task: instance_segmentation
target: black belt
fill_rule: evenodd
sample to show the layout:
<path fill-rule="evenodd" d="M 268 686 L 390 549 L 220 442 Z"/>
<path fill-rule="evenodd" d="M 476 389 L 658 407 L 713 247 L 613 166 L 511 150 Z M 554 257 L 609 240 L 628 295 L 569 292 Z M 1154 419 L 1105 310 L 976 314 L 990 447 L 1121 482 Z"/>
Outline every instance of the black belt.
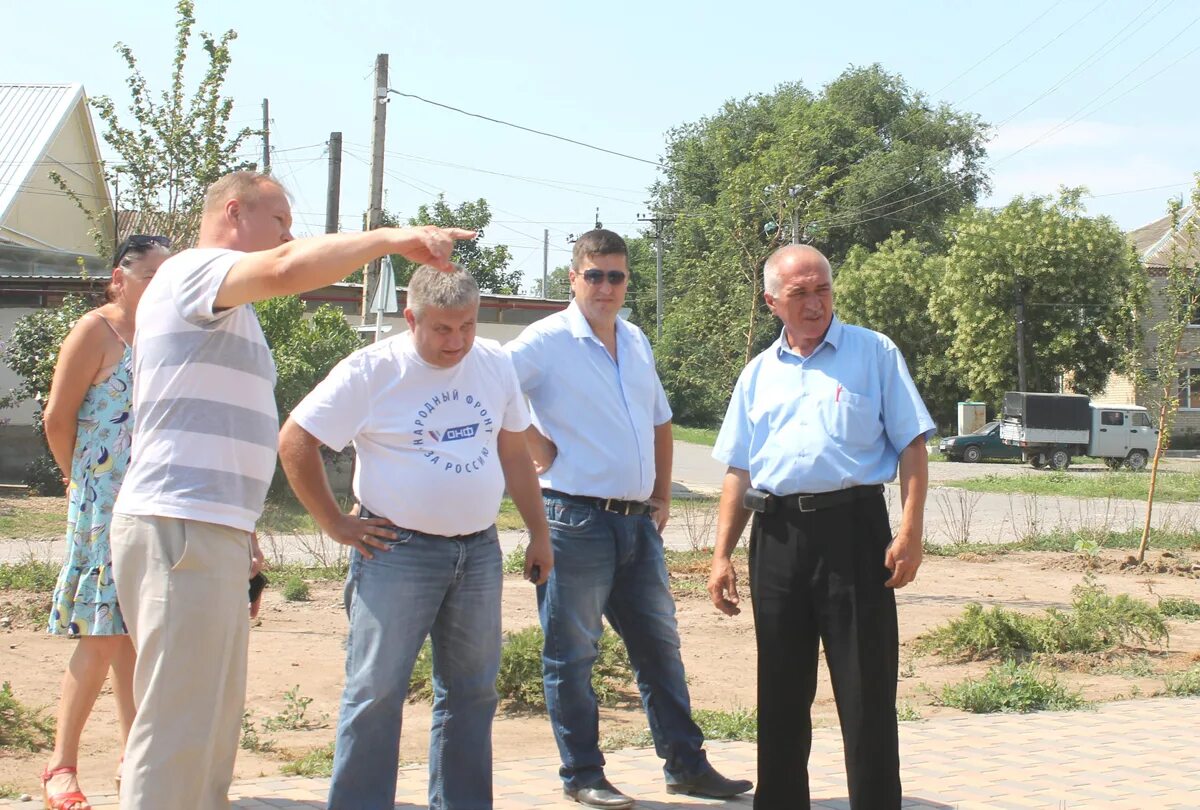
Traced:
<path fill-rule="evenodd" d="M 488 531 L 487 529 L 472 533 L 448 536 L 442 535 L 432 534 L 428 532 L 398 526 L 389 522 L 384 528 L 394 529 L 399 532 L 408 532 L 446 539 L 457 540 L 463 540 L 475 537 Z M 358 518 L 363 519 L 382 518 L 380 519 L 389 520 L 385 516 L 371 511 L 360 502 Z"/>
<path fill-rule="evenodd" d="M 551 489 L 542 489 L 543 495 L 575 503 L 626 516 L 642 515 L 648 514 L 654 510 L 653 506 L 646 502 L 586 496 L 578 496 Z"/>
<path fill-rule="evenodd" d="M 798 493 L 785 496 L 772 496 L 771 500 L 775 501 L 776 509 L 793 509 L 802 512 L 812 512 L 852 502 L 861 499 L 881 495 L 884 489 L 883 485 L 861 485 L 825 493 L 809 494 Z"/>

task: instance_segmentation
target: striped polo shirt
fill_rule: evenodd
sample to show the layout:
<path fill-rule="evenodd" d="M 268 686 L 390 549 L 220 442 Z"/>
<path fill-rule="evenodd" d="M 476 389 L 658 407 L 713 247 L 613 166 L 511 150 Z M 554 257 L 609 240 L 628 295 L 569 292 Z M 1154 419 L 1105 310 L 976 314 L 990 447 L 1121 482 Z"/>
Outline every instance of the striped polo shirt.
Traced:
<path fill-rule="evenodd" d="M 274 390 L 276 375 L 273 359 L 251 304 L 213 312 L 214 300 L 226 274 L 244 254 L 226 249 L 203 248 L 183 251 L 164 262 L 145 291 L 138 308 L 134 348 L 133 404 L 136 416 L 131 461 L 114 509 L 119 514 L 169 517 L 203 521 L 251 531 L 259 517 L 275 466 L 278 422 Z"/>

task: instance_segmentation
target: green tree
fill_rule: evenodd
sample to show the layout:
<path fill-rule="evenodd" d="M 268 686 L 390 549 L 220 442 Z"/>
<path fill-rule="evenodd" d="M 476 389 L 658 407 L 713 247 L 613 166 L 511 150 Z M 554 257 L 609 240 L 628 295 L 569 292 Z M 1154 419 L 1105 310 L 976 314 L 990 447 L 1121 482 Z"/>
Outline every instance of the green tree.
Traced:
<path fill-rule="evenodd" d="M 547 287 L 543 295 L 540 278 L 533 286 L 534 294 L 552 299 L 565 300 L 570 299 L 569 264 L 556 267 L 548 274 Z"/>
<path fill-rule="evenodd" d="M 33 426 L 36 433 L 41 439 L 42 453 L 27 466 L 25 481 L 37 495 L 63 495 L 61 474 L 51 456 L 44 435 L 43 416 L 61 344 L 76 322 L 94 306 L 79 295 L 67 295 L 58 307 L 38 310 L 18 319 L 8 340 L 0 344 L 4 363 L 20 377 L 20 383 L 0 399 L 0 409 L 11 408 L 31 399 L 36 403 Z"/>
<path fill-rule="evenodd" d="M 256 303 L 254 307 L 275 363 L 277 372 L 275 395 L 281 425 L 294 408 L 332 369 L 341 360 L 363 344 L 339 308 L 324 303 L 307 318 L 304 304 L 298 296 L 283 296 Z M 277 462 L 270 490 L 274 497 L 283 491 L 285 478 Z M 323 456 L 328 459 L 336 458 L 338 453 L 322 447 Z"/>
<path fill-rule="evenodd" d="M 229 45 L 238 35 L 230 29 L 218 38 L 202 31 L 199 38 L 208 63 L 198 84 L 189 93 L 184 78 L 195 23 L 194 0 L 178 0 L 174 56 L 168 89 L 157 94 L 151 91 L 131 47 L 121 41 L 114 46 L 128 67 L 129 119 L 123 121 L 112 98 L 100 95 L 90 100 L 104 126 L 101 136 L 116 155 L 116 161 L 105 166 L 106 180 L 119 187 L 118 209 L 161 215 L 155 218 L 156 227 L 178 244 L 191 245 L 197 232 L 204 193 L 210 184 L 228 172 L 255 166 L 237 158 L 245 139 L 259 132 L 246 127 L 231 133 L 230 122 L 234 100 L 221 94 L 232 59 Z M 111 255 L 113 246 L 107 242 L 98 223 L 113 221 L 111 208 L 96 208 L 72 191 L 68 182 L 55 171 L 49 175 L 83 210 L 94 226 L 91 232 L 99 255 Z"/>
<path fill-rule="evenodd" d="M 656 326 L 656 267 L 653 240 L 644 236 L 625 236 L 628 253 L 628 266 L 630 273 L 626 298 L 626 305 L 630 310 L 628 320 L 643 330 L 653 342 L 655 338 Z"/>
<path fill-rule="evenodd" d="M 298 296 L 284 296 L 256 303 L 254 307 L 276 364 L 277 376 L 275 395 L 281 423 L 285 420 L 295 406 L 322 380 L 336 364 L 363 344 L 354 330 L 348 323 L 341 310 L 329 304 L 321 305 L 310 317 L 305 317 L 305 305 Z"/>
<path fill-rule="evenodd" d="M 815 95 L 799 83 L 783 84 L 773 92 L 728 102 L 714 115 L 669 132 L 663 180 L 653 188 L 655 211 L 675 214 L 665 259 L 667 309 L 661 353 L 664 382 L 680 420 L 710 424 L 720 418 L 735 377 L 747 360 L 779 332 L 762 301 L 762 265 L 769 253 L 795 236 L 820 248 L 836 266 L 854 245 L 875 246 L 898 228 L 935 247 L 942 245 L 944 221 L 987 189 L 983 166 L 985 128 L 975 116 L 933 103 L 878 65 L 849 69 Z"/>
<path fill-rule="evenodd" d="M 1196 213 L 1200 208 L 1200 172 L 1191 195 L 1192 210 L 1184 222 L 1182 215 L 1182 202 L 1173 199 L 1168 206 L 1171 220 L 1169 233 L 1173 235 L 1165 280 L 1158 292 L 1154 324 L 1150 329 L 1149 341 L 1135 348 L 1131 364 L 1138 391 L 1149 391 L 1147 406 L 1157 411 L 1158 438 L 1152 463 L 1143 530 L 1136 561 L 1143 562 L 1149 544 L 1152 514 L 1160 460 L 1168 447 L 1181 396 L 1180 367 L 1190 365 L 1197 351 L 1184 349 L 1184 337 L 1200 309 L 1200 265 L 1196 262 L 1200 251 L 1200 230 Z"/>
<path fill-rule="evenodd" d="M 499 294 L 513 294 L 519 290 L 521 275 L 519 270 L 507 270 L 512 257 L 507 245 L 484 247 L 480 242 L 492 217 L 487 201 L 483 198 L 464 202 L 455 207 L 450 206 L 442 195 L 431 205 L 420 205 L 416 215 L 408 220 L 408 225 L 436 225 L 442 227 L 457 227 L 478 231 L 477 240 L 457 242 L 452 258 L 476 279 L 481 291 Z M 398 285 L 406 285 L 417 265 L 398 255 L 392 255 L 392 261 Z M 398 224 L 396 217 L 384 215 L 384 224 Z"/>
<path fill-rule="evenodd" d="M 935 287 L 931 311 L 939 329 L 952 336 L 947 355 L 973 397 L 998 405 L 1005 391 L 1017 388 L 1016 301 L 1019 295 L 1024 301 L 1027 380 L 1028 391 L 1057 391 L 1057 381 L 1064 378 L 1077 392 L 1092 393 L 1105 389 L 1110 372 L 1124 367 L 1135 338 L 1135 314 L 1145 297 L 1144 275 L 1122 231 L 1108 217 L 1088 218 L 1080 202 L 1084 189 L 1064 189 L 1056 200 L 1048 197 L 1016 198 L 1001 210 L 973 209 L 958 220 L 941 282 Z"/>
<path fill-rule="evenodd" d="M 954 422 L 956 404 L 967 393 L 946 359 L 951 336 L 938 330 L 929 317 L 929 304 L 944 274 L 945 257 L 933 254 L 930 247 L 915 240 L 906 240 L 903 232 L 896 232 L 872 251 L 860 246 L 853 247 L 835 275 L 835 306 L 840 318 L 847 323 L 861 325 L 886 334 L 897 344 L 906 360 L 918 389 L 938 425 L 948 425 Z"/>

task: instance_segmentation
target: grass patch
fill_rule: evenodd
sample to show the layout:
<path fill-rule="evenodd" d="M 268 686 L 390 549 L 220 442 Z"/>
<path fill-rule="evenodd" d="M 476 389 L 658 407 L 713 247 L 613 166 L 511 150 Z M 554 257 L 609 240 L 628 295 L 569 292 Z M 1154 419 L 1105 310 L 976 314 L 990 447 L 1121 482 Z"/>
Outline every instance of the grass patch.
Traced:
<path fill-rule="evenodd" d="M 542 664 L 543 633 L 538 625 L 519 631 L 505 633 L 501 653 L 501 661 L 496 687 L 500 697 L 509 711 L 532 711 L 545 709 Z M 623 642 L 611 629 L 606 627 L 599 641 L 599 651 L 592 673 L 592 687 L 601 706 L 618 706 L 625 699 L 625 693 L 634 682 L 632 670 Z M 412 702 L 433 700 L 433 674 L 431 646 L 427 640 L 418 655 L 410 680 L 408 699 Z"/>
<path fill-rule="evenodd" d="M 723 740 L 757 742 L 757 709 L 739 709 L 728 711 L 722 711 L 698 709 L 693 711 L 693 719 L 703 732 L 707 740 Z"/>
<path fill-rule="evenodd" d="M 1167 675 L 1165 682 L 1165 694 L 1178 697 L 1189 696 L 1200 696 L 1200 664 L 1182 672 Z"/>
<path fill-rule="evenodd" d="M 736 709 L 727 711 L 696 709 L 691 716 L 707 740 L 723 740 L 757 742 L 757 709 Z M 607 752 L 630 748 L 646 748 L 654 745 L 653 737 L 648 727 L 623 729 L 605 736 L 600 743 L 600 750 Z"/>
<path fill-rule="evenodd" d="M 703 574 L 707 576 L 711 569 L 713 549 L 682 550 L 664 549 L 664 556 L 666 567 L 671 574 Z M 736 547 L 731 557 L 734 561 L 745 560 L 749 553 L 744 547 Z"/>
<path fill-rule="evenodd" d="M 285 704 L 283 709 L 274 716 L 263 721 L 263 730 L 310 730 L 323 727 L 327 718 L 324 714 L 315 719 L 307 717 L 307 711 L 314 698 L 304 696 L 299 693 L 299 684 L 293 688 L 284 693 Z"/>
<path fill-rule="evenodd" d="M 0 590 L 16 590 L 38 592 L 52 592 L 55 586 L 60 569 L 59 565 L 48 562 L 30 560 L 25 562 L 0 564 Z"/>
<path fill-rule="evenodd" d="M 41 498 L 37 501 L 49 501 L 56 504 L 61 501 L 61 508 L 51 509 L 29 503 L 23 503 L 17 499 L 5 498 L 0 500 L 0 539 L 24 539 L 49 536 L 61 537 L 65 534 L 66 526 L 67 503 L 65 498 L 59 499 Z"/>
<path fill-rule="evenodd" d="M 282 587 L 282 594 L 284 599 L 289 602 L 308 601 L 310 597 L 310 589 L 306 580 L 297 575 L 292 575 L 285 580 Z"/>
<path fill-rule="evenodd" d="M 284 764 L 281 768 L 282 773 L 289 775 L 311 777 L 329 777 L 332 773 L 334 750 L 334 744 L 330 743 L 324 746 L 312 749 Z"/>
<path fill-rule="evenodd" d="M 923 719 L 918 709 L 908 702 L 902 702 L 897 704 L 896 710 L 897 712 L 897 718 L 899 722 L 909 722 L 918 721 Z"/>
<path fill-rule="evenodd" d="M 505 496 L 502 500 L 500 506 L 500 510 L 496 522 L 497 531 L 516 530 L 522 530 L 526 528 L 524 522 L 516 508 L 515 504 L 509 497 Z"/>
<path fill-rule="evenodd" d="M 316 523 L 301 504 L 291 495 L 279 495 L 267 501 L 257 527 L 260 534 L 318 534 L 320 530 Z M 524 523 L 510 498 L 503 497 L 496 525 L 499 530 L 519 530 L 524 528 Z M 338 503 L 344 511 L 349 511 L 354 504 L 353 499 L 341 498 Z M 59 522 L 66 521 L 64 516 Z"/>
<path fill-rule="evenodd" d="M 976 492 L 1010 493 L 1089 498 L 1106 498 L 1146 500 L 1150 476 L 1144 472 L 1128 472 L 1112 471 L 1100 473 L 1084 473 L 1065 471 L 1032 475 L 1010 476 L 987 475 L 976 478 L 942 482 L 941 486 L 961 488 Z M 1155 498 L 1159 502 L 1179 502 L 1200 500 L 1200 474 L 1187 472 L 1159 470 Z"/>
<path fill-rule="evenodd" d="M 632 748 L 647 748 L 654 745 L 652 734 L 648 728 L 644 727 L 640 729 L 629 728 L 620 730 L 604 736 L 601 740 L 599 746 L 601 751 L 608 752 Z"/>
<path fill-rule="evenodd" d="M 261 734 L 249 711 L 245 711 L 242 720 L 241 734 L 239 745 L 241 749 L 261 753 L 272 753 L 276 751 L 276 742 L 272 739 Z"/>
<path fill-rule="evenodd" d="M 719 429 L 709 428 L 689 427 L 672 424 L 672 435 L 674 440 L 701 445 L 714 446 Z"/>
<path fill-rule="evenodd" d="M 504 556 L 502 562 L 502 571 L 506 574 L 524 574 L 525 562 L 526 544 L 520 543 L 513 549 Z"/>
<path fill-rule="evenodd" d="M 345 580 L 349 567 L 349 559 L 343 559 L 327 565 L 306 565 L 295 563 L 269 564 L 266 570 L 271 576 L 272 581 L 278 581 L 285 582 L 293 578 L 316 582 L 339 582 Z"/>
<path fill-rule="evenodd" d="M 14 783 L 0 783 L 0 799 L 18 799 L 23 793 Z"/>
<path fill-rule="evenodd" d="M 1007 661 L 994 667 L 982 679 L 968 679 L 957 684 L 946 684 L 940 696 L 940 704 L 974 713 L 1024 713 L 1042 710 L 1073 710 L 1085 707 L 1087 703 L 1079 693 L 1069 691 L 1052 676 L 1044 676 L 1036 666 L 1030 663 L 1019 664 L 1013 661 Z"/>
<path fill-rule="evenodd" d="M 1145 643 L 1162 644 L 1168 637 L 1165 620 L 1157 607 L 1123 594 L 1113 596 L 1086 579 L 1084 584 L 1074 588 L 1071 610 L 1064 612 L 1052 607 L 1040 615 L 1025 614 L 996 606 L 986 611 L 980 603 L 968 603 L 962 616 L 932 630 L 919 639 L 917 649 L 923 652 L 934 652 L 946 657 L 972 660 L 993 657 L 1007 658 L 1038 653 L 1096 652 L 1110 649 L 1129 640 Z"/>
<path fill-rule="evenodd" d="M 1165 616 L 1169 618 L 1181 619 L 1185 621 L 1193 621 L 1200 620 L 1200 602 L 1185 598 L 1166 597 L 1160 600 L 1158 607 L 1160 612 Z"/>
<path fill-rule="evenodd" d="M 0 750 L 36 752 L 50 748 L 53 744 L 54 720 L 46 716 L 43 709 L 34 709 L 23 704 L 13 693 L 10 682 L 5 681 L 0 687 Z"/>
<path fill-rule="evenodd" d="M 931 556 L 954 557 L 964 554 L 993 555 L 1036 551 L 1077 553 L 1082 548 L 1094 547 L 1098 549 L 1131 550 L 1138 548 L 1141 538 L 1141 530 L 1116 532 L 1093 529 L 1081 529 L 1072 531 L 1057 531 L 1032 537 L 1016 542 L 990 544 L 986 543 L 946 543 L 938 544 L 926 542 L 925 552 Z M 1149 546 L 1152 550 L 1200 551 L 1200 530 L 1181 531 L 1158 529 L 1152 529 Z"/>

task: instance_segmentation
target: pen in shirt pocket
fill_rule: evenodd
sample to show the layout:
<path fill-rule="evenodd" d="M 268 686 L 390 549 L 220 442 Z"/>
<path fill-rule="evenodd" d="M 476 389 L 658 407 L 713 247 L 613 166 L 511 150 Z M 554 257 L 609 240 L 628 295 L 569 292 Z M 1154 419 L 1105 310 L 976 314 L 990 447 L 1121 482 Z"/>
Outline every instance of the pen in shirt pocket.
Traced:
<path fill-rule="evenodd" d="M 844 387 L 839 383 L 837 386 L 835 396 L 835 403 L 840 403 L 840 395 Z"/>

